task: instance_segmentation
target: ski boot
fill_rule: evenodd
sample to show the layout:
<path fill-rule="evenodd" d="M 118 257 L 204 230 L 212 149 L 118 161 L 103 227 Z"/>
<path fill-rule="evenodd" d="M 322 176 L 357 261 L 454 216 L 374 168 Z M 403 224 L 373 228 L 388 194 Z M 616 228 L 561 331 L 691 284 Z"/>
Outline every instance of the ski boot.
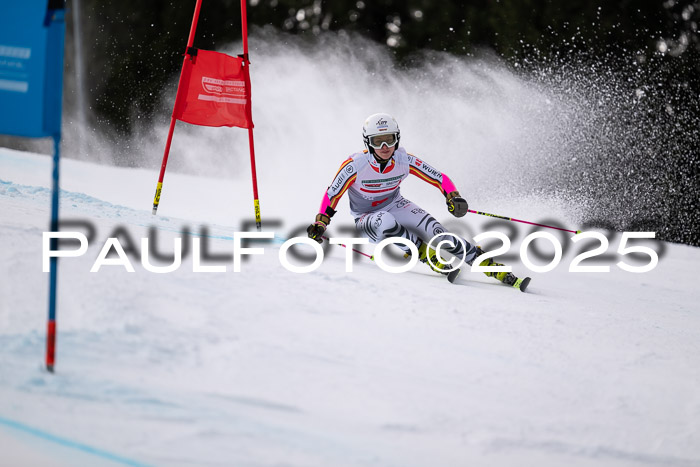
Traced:
<path fill-rule="evenodd" d="M 529 277 L 522 279 L 519 278 L 510 272 L 490 272 L 483 272 L 487 277 L 492 277 L 509 286 L 517 288 L 524 292 L 530 281 Z M 503 264 L 493 261 L 493 258 L 487 258 L 480 263 L 480 266 L 503 266 Z M 476 258 L 484 253 L 480 246 L 476 246 L 477 251 Z"/>
<path fill-rule="evenodd" d="M 440 274 L 447 275 L 452 270 L 452 266 L 443 259 L 438 257 L 436 251 L 428 246 L 428 244 L 420 240 L 420 245 L 418 245 L 419 261 L 427 264 L 434 271 Z M 411 256 L 410 251 L 403 256 L 407 258 Z"/>

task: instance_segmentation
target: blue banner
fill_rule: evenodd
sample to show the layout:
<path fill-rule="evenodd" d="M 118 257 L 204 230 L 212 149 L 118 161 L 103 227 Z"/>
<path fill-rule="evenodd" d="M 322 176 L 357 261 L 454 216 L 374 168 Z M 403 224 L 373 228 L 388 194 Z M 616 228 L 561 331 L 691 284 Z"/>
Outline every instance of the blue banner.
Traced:
<path fill-rule="evenodd" d="M 2 13 L 0 17 L 0 134 L 4 134 L 25 137 L 60 137 L 62 101 L 63 65 L 65 26 L 64 18 L 65 4 L 64 0 L 23 0 L 3 2 Z"/>

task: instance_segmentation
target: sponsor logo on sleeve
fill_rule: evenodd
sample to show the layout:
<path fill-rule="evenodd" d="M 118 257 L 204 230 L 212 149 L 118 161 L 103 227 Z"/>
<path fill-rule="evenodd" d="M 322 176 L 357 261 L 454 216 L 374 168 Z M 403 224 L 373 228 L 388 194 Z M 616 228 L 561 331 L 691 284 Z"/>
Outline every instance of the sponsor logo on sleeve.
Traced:
<path fill-rule="evenodd" d="M 423 170 L 437 179 L 441 179 L 441 172 L 431 167 L 426 164 L 423 165 Z"/>
<path fill-rule="evenodd" d="M 343 173 L 341 173 L 336 177 L 336 181 L 331 185 L 331 191 L 333 192 L 337 192 L 344 184 L 348 178 L 347 174 Z"/>

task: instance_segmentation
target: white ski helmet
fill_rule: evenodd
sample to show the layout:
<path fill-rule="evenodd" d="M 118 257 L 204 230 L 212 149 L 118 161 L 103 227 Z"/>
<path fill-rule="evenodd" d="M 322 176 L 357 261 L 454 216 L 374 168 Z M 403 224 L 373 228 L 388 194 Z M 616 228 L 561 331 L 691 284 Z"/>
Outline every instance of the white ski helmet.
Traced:
<path fill-rule="evenodd" d="M 365 121 L 363 127 L 363 137 L 364 143 L 369 152 L 374 154 L 374 149 L 378 149 L 385 144 L 389 147 L 395 146 L 397 149 L 400 138 L 400 130 L 397 122 L 392 116 L 386 113 L 377 113 L 369 116 Z M 391 138 L 384 135 L 393 135 L 393 139 Z"/>

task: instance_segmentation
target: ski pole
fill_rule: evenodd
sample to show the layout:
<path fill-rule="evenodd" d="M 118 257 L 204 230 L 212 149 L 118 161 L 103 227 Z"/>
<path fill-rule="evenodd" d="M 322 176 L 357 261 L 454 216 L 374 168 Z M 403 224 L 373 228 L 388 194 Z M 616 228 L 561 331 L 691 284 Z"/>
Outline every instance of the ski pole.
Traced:
<path fill-rule="evenodd" d="M 580 234 L 582 232 L 579 230 L 575 230 L 577 231 L 542 224 L 521 220 L 510 217 L 502 216 L 494 214 L 483 212 L 476 211 L 472 210 L 468 210 L 468 212 L 486 216 L 494 217 L 497 218 L 512 221 L 519 222 L 531 225 L 559 230 L 568 232 L 576 234 Z"/>
<path fill-rule="evenodd" d="M 350 249 L 354 252 L 358 253 L 364 256 L 369 258 L 370 260 L 374 260 L 373 256 L 365 253 L 356 249 L 351 247 Z M 349 248 L 346 245 L 342 244 L 337 244 L 345 248 Z M 327 237 L 323 236 L 322 237 L 322 238 L 328 241 L 329 240 Z"/>

